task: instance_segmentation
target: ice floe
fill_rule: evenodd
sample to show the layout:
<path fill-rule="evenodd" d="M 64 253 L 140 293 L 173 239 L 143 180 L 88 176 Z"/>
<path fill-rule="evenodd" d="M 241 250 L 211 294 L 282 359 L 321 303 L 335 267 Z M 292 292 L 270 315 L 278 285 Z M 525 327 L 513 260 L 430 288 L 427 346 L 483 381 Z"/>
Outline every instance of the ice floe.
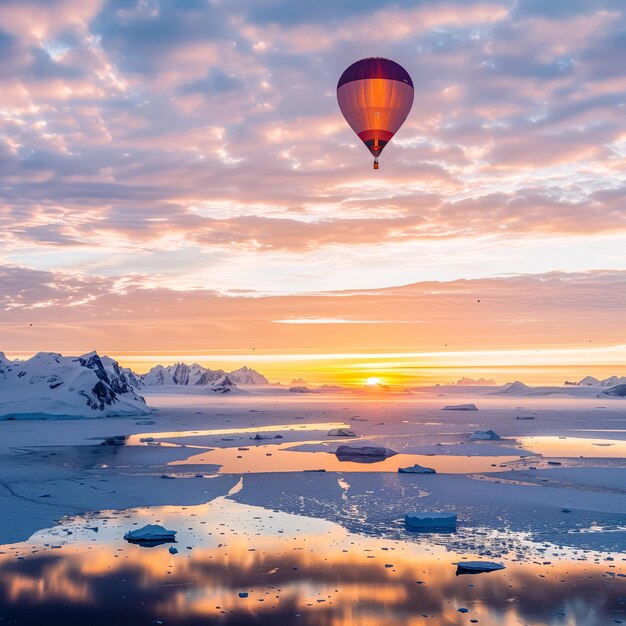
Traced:
<path fill-rule="evenodd" d="M 438 512 L 412 512 L 405 515 L 405 525 L 407 529 L 415 531 L 428 532 L 450 532 L 456 530 L 457 520 L 457 514 Z"/>

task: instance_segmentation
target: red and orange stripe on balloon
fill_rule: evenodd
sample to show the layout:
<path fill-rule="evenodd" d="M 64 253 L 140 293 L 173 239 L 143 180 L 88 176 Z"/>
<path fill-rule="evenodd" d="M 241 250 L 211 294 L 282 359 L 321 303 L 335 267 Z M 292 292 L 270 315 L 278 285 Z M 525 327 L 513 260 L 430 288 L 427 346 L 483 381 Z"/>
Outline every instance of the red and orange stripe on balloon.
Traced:
<path fill-rule="evenodd" d="M 376 160 L 386 145 L 402 125 L 411 109 L 414 97 L 413 80 L 404 68 L 392 60 L 381 58 L 367 58 L 356 62 L 346 69 L 339 80 L 337 88 L 337 99 L 341 111 L 350 126 L 368 148 Z"/>

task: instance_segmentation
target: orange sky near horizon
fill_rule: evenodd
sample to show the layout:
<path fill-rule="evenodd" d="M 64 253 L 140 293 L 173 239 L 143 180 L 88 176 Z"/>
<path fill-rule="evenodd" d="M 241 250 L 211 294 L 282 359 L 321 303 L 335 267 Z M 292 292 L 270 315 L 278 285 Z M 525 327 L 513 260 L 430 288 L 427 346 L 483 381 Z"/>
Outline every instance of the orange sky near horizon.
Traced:
<path fill-rule="evenodd" d="M 291 355 L 219 355 L 193 354 L 163 355 L 115 355 L 121 364 L 139 373 L 145 372 L 156 364 L 171 364 L 177 362 L 197 363 L 205 367 L 230 371 L 244 364 L 264 374 L 270 382 L 288 384 L 295 378 L 301 378 L 312 385 L 333 384 L 348 386 L 368 386 L 368 379 L 377 378 L 381 384 L 393 387 L 424 386 L 439 384 L 452 384 L 465 377 L 475 379 L 484 378 L 494 380 L 498 385 L 519 380 L 531 385 L 562 385 L 566 380 L 572 382 L 589 375 L 602 379 L 626 371 L 626 346 L 613 349 L 614 359 L 611 364 L 594 362 L 592 358 L 602 358 L 596 350 L 591 355 L 583 350 L 555 351 L 549 355 L 543 354 L 536 358 L 513 351 L 496 353 L 468 353 L 462 357 L 444 353 L 417 358 L 413 355 L 340 355 Z M 526 365 L 520 363 L 525 360 L 533 362 Z M 484 365 L 474 365 L 478 360 Z"/>
<path fill-rule="evenodd" d="M 86 298 L 80 289 L 94 291 L 92 286 L 71 285 L 64 297 L 45 306 L 15 307 L 6 313 L 0 331 L 0 344 L 9 356 L 28 356 L 40 349 L 78 355 L 95 349 L 142 373 L 154 365 L 183 361 L 229 370 L 245 365 L 256 368 L 272 380 L 287 383 L 300 376 L 312 383 L 360 384 L 373 375 L 392 385 L 428 384 L 453 381 L 464 376 L 494 378 L 499 384 L 520 378 L 532 383 L 562 383 L 567 378 L 619 373 L 626 370 L 622 315 L 626 307 L 626 277 L 620 272 L 592 272 L 572 274 L 554 272 L 549 274 L 445 282 L 426 282 L 392 288 L 277 296 L 226 296 L 202 290 L 180 292 L 163 289 L 102 289 L 96 297 Z"/>

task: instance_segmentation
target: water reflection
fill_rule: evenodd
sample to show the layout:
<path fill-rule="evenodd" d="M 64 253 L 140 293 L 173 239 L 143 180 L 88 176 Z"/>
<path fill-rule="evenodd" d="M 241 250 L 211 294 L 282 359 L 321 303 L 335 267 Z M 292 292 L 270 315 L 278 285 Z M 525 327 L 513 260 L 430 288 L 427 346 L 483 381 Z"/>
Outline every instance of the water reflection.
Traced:
<path fill-rule="evenodd" d="M 507 570 L 457 579 L 453 562 L 473 554 L 457 554 L 427 541 L 394 541 L 351 534 L 336 524 L 238 504 L 222 498 L 199 507 L 163 507 L 99 515 L 97 519 L 77 519 L 50 531 L 39 533 L 27 544 L 4 546 L 0 555 L 0 615 L 4 621 L 25 624 L 51 624 L 98 626 L 116 624 L 291 624 L 347 626 L 405 624 L 416 626 L 438 624 L 467 624 L 471 618 L 483 625 L 529 623 L 536 625 L 605 624 L 624 617 L 624 579 L 615 576 L 616 569 L 600 555 L 585 554 L 586 560 L 546 558 L 545 548 L 528 546 L 525 564 L 512 555 L 505 559 Z M 122 535 L 127 529 L 150 522 L 179 529 L 179 555 L 170 555 L 166 546 L 146 550 L 123 542 Z M 467 614 L 458 613 L 458 608 L 468 608 Z"/>
<path fill-rule="evenodd" d="M 594 458 L 626 458 L 626 441 L 613 439 L 599 439 L 579 437 L 549 436 L 535 436 L 533 437 L 523 437 L 518 440 L 523 447 L 531 452 L 550 457 L 577 457 L 581 456 Z"/>
<path fill-rule="evenodd" d="M 146 443 L 144 439 L 148 438 L 155 440 L 209 436 L 215 436 L 235 434 L 277 433 L 284 432 L 317 431 L 326 431 L 339 428 L 349 428 L 350 426 L 343 422 L 320 422 L 316 423 L 308 423 L 295 425 L 291 424 L 286 424 L 231 428 L 209 429 L 143 433 L 131 435 L 126 439 L 126 445 L 141 445 Z"/>
<path fill-rule="evenodd" d="M 311 471 L 320 470 L 338 472 L 397 472 L 399 468 L 417 464 L 433 468 L 439 473 L 462 474 L 477 472 L 499 472 L 508 463 L 519 461 L 519 456 L 420 455 L 410 454 L 400 454 L 373 462 L 364 463 L 352 461 L 339 460 L 334 453 L 324 451 L 308 452 L 293 450 L 294 442 L 275 445 L 246 446 L 238 448 L 219 448 L 193 455 L 183 460 L 172 461 L 169 465 L 220 465 L 219 474 L 243 474 L 247 473 Z M 326 442 L 307 442 L 308 444 L 325 443 Z"/>

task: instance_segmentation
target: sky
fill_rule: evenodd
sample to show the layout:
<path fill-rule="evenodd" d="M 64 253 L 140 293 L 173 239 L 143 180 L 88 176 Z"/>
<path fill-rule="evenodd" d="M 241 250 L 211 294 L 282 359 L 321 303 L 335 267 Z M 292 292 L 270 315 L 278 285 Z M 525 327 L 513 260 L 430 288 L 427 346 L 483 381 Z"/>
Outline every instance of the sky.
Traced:
<path fill-rule="evenodd" d="M 190 360 L 221 367 L 256 366 L 277 381 L 304 374 L 312 381 L 358 383 L 368 375 L 403 383 L 440 380 L 472 373 L 540 382 L 583 373 L 626 373 L 624 322 L 626 311 L 626 8 L 621 0 L 549 2 L 539 0 L 360 2 L 265 0 L 0 0 L 0 350 L 21 358 L 45 349 L 73 355 L 95 349 L 143 371 L 158 361 Z M 336 103 L 336 82 L 348 64 L 367 56 L 385 56 L 402 64 L 414 79 L 415 101 L 408 119 L 381 157 L 381 170 L 371 170 L 371 156 L 343 120 Z"/>

